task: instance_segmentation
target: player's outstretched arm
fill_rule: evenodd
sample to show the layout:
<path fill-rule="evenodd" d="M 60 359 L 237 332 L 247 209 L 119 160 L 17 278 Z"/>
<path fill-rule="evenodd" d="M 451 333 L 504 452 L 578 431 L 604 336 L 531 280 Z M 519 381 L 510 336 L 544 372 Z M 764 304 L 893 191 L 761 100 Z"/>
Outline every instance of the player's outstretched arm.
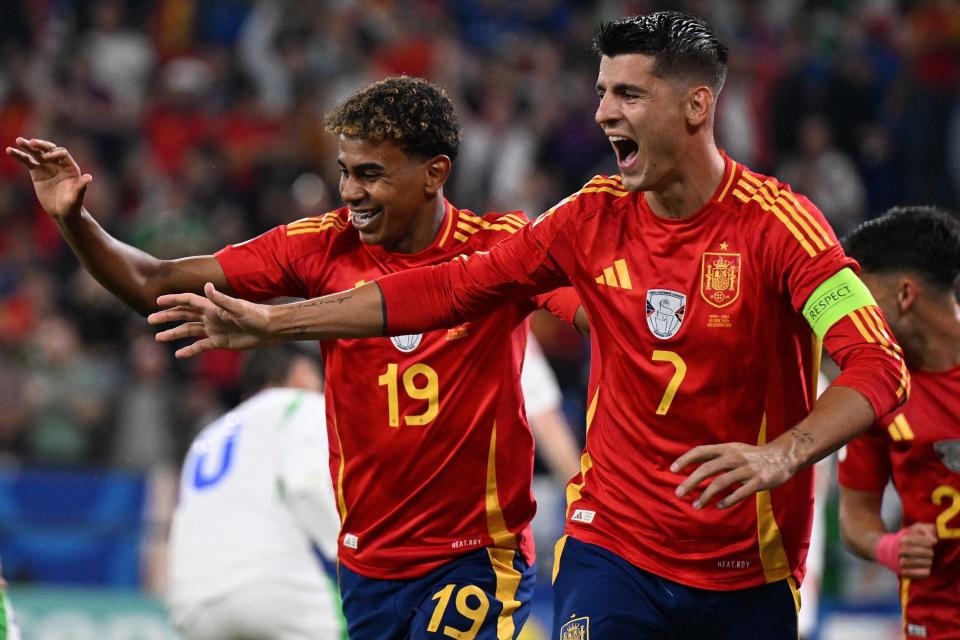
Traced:
<path fill-rule="evenodd" d="M 93 179 L 91 175 L 83 173 L 67 149 L 45 140 L 17 138 L 14 146 L 6 147 L 6 153 L 21 163 L 29 172 L 39 203 L 56 223 L 62 235 L 85 268 L 106 288 L 127 304 L 144 315 L 155 308 L 155 298 L 162 294 L 183 291 L 200 292 L 205 282 L 215 282 L 220 289 L 229 290 L 229 284 L 217 260 L 212 256 L 200 256 L 175 260 L 160 260 L 114 238 L 106 232 L 82 205 L 86 189 Z"/>
<path fill-rule="evenodd" d="M 176 352 L 177 357 L 186 358 L 214 349 L 245 350 L 287 340 L 318 340 L 383 336 L 383 304 L 379 286 L 373 282 L 348 291 L 285 305 L 269 305 L 252 303 L 221 293 L 211 282 L 204 286 L 205 297 L 190 293 L 164 295 L 157 298 L 157 305 L 165 308 L 148 316 L 148 322 L 155 325 L 170 322 L 182 322 L 177 327 L 157 333 L 156 340 L 166 342 L 193 337 L 201 338 Z"/>
<path fill-rule="evenodd" d="M 860 491 L 840 486 L 840 528 L 842 541 L 852 552 L 863 558 L 881 563 L 902 577 L 921 580 L 929 575 L 933 564 L 934 550 L 937 540 L 936 529 L 933 523 L 915 523 L 896 532 L 888 532 L 881 518 L 881 508 L 882 492 Z"/>

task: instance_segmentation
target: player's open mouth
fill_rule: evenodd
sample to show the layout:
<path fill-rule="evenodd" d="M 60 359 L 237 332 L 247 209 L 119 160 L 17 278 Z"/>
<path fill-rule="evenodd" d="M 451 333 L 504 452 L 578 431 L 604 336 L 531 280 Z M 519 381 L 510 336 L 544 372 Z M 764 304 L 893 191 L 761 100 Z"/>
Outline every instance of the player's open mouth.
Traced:
<path fill-rule="evenodd" d="M 623 136 L 608 136 L 617 157 L 618 166 L 622 170 L 630 168 L 638 157 L 639 147 L 635 141 Z"/>
<path fill-rule="evenodd" d="M 354 227 L 358 229 L 366 226 L 378 216 L 382 211 L 382 209 L 376 209 L 372 210 L 367 210 L 363 211 L 357 210 L 351 210 L 351 221 Z"/>

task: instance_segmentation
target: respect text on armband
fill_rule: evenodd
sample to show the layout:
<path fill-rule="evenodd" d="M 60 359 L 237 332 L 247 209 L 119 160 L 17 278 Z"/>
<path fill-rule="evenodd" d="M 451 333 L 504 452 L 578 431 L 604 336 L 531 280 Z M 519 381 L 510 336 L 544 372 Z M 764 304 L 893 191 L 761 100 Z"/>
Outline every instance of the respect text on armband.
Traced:
<path fill-rule="evenodd" d="M 808 321 L 812 326 L 821 316 L 833 306 L 843 301 L 854 293 L 848 283 L 843 283 L 838 286 L 829 290 L 810 303 L 805 311 Z"/>

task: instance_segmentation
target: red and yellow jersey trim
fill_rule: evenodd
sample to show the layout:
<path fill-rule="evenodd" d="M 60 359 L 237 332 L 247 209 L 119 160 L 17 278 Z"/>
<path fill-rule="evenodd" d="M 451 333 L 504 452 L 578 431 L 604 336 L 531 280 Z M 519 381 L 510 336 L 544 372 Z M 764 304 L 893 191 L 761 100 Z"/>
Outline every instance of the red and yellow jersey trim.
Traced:
<path fill-rule="evenodd" d="M 791 569 L 782 538 L 773 510 L 770 490 L 759 491 L 755 496 L 757 519 L 757 530 L 759 546 L 759 555 L 766 583 L 770 583 L 786 579 L 791 575 Z M 764 411 L 756 445 L 761 446 L 766 443 L 766 414 Z"/>
<path fill-rule="evenodd" d="M 336 436 L 338 449 L 340 457 L 336 487 L 337 505 L 340 516 L 341 523 L 345 522 L 347 514 L 347 509 L 343 489 L 343 483 L 346 463 L 340 436 L 338 427 L 335 415 L 333 419 L 334 432 Z"/>
<path fill-rule="evenodd" d="M 488 453 L 487 476 L 485 498 L 485 506 L 488 532 L 493 541 L 493 546 L 505 549 L 517 549 L 516 535 L 507 528 L 500 503 L 497 480 L 496 453 L 496 444 L 497 428 L 495 422 L 492 428 Z"/>
<path fill-rule="evenodd" d="M 453 235 L 454 239 L 464 243 L 472 236 L 481 230 L 500 231 L 505 231 L 512 235 L 525 225 L 526 221 L 514 214 L 499 215 L 493 222 L 464 210 L 458 210 Z"/>
<path fill-rule="evenodd" d="M 335 211 L 325 213 L 321 216 L 302 218 L 286 225 L 286 236 L 292 236 L 313 233 L 320 233 L 327 230 L 332 229 L 339 232 L 346 228 L 348 222 Z"/>
<path fill-rule="evenodd" d="M 871 344 L 876 344 L 888 354 L 899 362 L 901 378 L 896 392 L 898 400 L 909 396 L 909 390 L 910 380 L 903 354 L 902 348 L 895 342 L 887 332 L 878 308 L 874 305 L 856 309 L 847 315 L 853 323 L 865 341 Z"/>
<path fill-rule="evenodd" d="M 445 219 L 442 232 L 438 244 L 440 247 L 444 247 L 451 230 L 455 216 L 456 210 L 450 202 L 445 200 Z"/>
<path fill-rule="evenodd" d="M 581 492 L 586 480 L 586 475 L 593 465 L 589 451 L 585 448 L 581 456 L 581 465 L 580 482 L 576 483 L 572 481 L 567 485 L 566 494 L 567 506 L 566 513 L 566 517 L 569 518 L 572 505 L 581 498 Z M 586 416 L 586 432 L 589 433 L 596 410 L 599 394 L 599 385 L 588 408 Z"/>
<path fill-rule="evenodd" d="M 721 202 L 728 193 L 732 184 L 737 174 L 738 163 L 728 158 L 730 165 L 730 171 L 723 188 L 717 198 L 717 202 Z"/>
<path fill-rule="evenodd" d="M 743 203 L 756 202 L 763 211 L 773 214 L 789 231 L 810 257 L 814 257 L 836 243 L 820 221 L 810 213 L 788 189 L 781 188 L 777 181 L 771 178 L 761 181 L 760 176 L 744 169 L 732 190 L 732 194 Z"/>
<path fill-rule="evenodd" d="M 602 176 L 598 175 L 593 178 L 578 191 L 568 196 L 539 216 L 534 223 L 535 224 L 552 215 L 557 210 L 563 206 L 577 199 L 582 195 L 592 193 L 607 193 L 619 198 L 629 195 L 629 191 L 624 187 L 620 176 Z"/>

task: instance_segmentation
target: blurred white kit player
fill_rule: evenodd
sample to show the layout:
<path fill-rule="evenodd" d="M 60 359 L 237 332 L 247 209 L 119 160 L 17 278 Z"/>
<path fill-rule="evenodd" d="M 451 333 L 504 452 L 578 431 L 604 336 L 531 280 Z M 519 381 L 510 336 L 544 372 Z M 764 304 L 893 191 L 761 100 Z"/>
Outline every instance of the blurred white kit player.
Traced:
<path fill-rule="evenodd" d="M 263 389 L 206 428 L 194 439 L 181 473 L 179 504 L 174 514 L 171 532 L 168 603 L 173 625 L 188 640 L 322 640 L 342 637 L 338 595 L 314 550 L 314 544 L 329 562 L 335 561 L 339 520 L 328 465 L 328 447 L 320 367 L 291 345 L 278 345 L 250 353 L 245 368 L 245 378 L 261 379 L 250 387 Z"/>
<path fill-rule="evenodd" d="M 21 637 L 14 616 L 13 610 L 9 599 L 6 593 L 6 584 L 2 576 L 2 568 L 0 568 L 0 640 L 20 640 Z"/>
<path fill-rule="evenodd" d="M 531 332 L 528 336 L 521 376 L 521 383 L 527 419 L 533 433 L 538 453 L 556 481 L 555 486 L 564 487 L 569 480 L 580 471 L 580 449 L 562 410 L 562 394 L 555 374 L 536 339 Z"/>

